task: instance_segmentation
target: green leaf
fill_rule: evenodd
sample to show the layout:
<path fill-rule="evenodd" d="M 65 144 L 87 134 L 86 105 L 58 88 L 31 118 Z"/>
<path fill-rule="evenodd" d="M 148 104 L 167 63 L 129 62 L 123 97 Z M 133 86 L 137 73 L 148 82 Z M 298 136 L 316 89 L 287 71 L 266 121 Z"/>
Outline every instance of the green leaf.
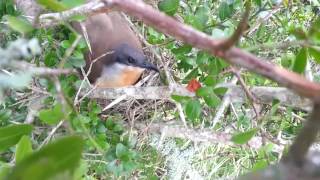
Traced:
<path fill-rule="evenodd" d="M 307 50 L 304 48 L 302 48 L 298 53 L 296 56 L 295 61 L 293 67 L 293 71 L 299 73 L 303 73 L 305 70 L 307 62 Z"/>
<path fill-rule="evenodd" d="M 212 96 L 210 95 L 215 94 L 213 92 L 213 88 L 211 87 L 203 87 L 199 88 L 196 92 L 196 95 L 201 97 Z"/>
<path fill-rule="evenodd" d="M 63 49 L 68 49 L 71 45 L 70 41 L 69 40 L 65 40 L 60 43 L 61 45 L 61 47 L 65 48 Z"/>
<path fill-rule="evenodd" d="M 44 62 L 47 67 L 52 67 L 57 64 L 57 60 L 58 58 L 55 52 L 51 51 L 49 52 L 45 55 Z"/>
<path fill-rule="evenodd" d="M 14 2 L 15 4 L 15 2 L 11 0 L 1 0 L 0 3 L 0 20 L 3 16 L 4 15 L 16 15 L 19 13 L 16 10 Z"/>
<path fill-rule="evenodd" d="M 18 144 L 17 145 L 15 156 L 16 163 L 22 162 L 20 161 L 22 160 L 27 156 L 32 153 L 33 149 L 32 151 L 32 144 L 28 136 L 23 136 L 20 140 Z"/>
<path fill-rule="evenodd" d="M 273 116 L 276 112 L 277 111 L 279 106 L 280 106 L 280 101 L 278 99 L 274 99 L 272 102 L 272 107 L 270 111 L 270 115 Z"/>
<path fill-rule="evenodd" d="M 209 107 L 214 108 L 218 106 L 219 104 L 220 106 L 221 100 L 217 95 L 213 93 L 211 96 L 204 97 L 204 99 L 206 103 Z"/>
<path fill-rule="evenodd" d="M 200 6 L 202 7 L 197 8 L 196 13 L 195 11 L 195 16 L 199 25 L 198 25 L 200 30 L 202 30 L 202 32 L 205 28 L 209 19 L 209 11 L 208 7 Z"/>
<path fill-rule="evenodd" d="M 123 127 L 119 124 L 115 124 L 115 125 L 113 129 L 114 132 L 121 133 L 124 131 Z"/>
<path fill-rule="evenodd" d="M 9 27 L 16 31 L 17 31 L 22 34 L 28 33 L 32 31 L 34 29 L 30 22 L 23 18 L 19 17 L 17 17 L 8 15 L 4 17 L 8 22 Z"/>
<path fill-rule="evenodd" d="M 74 175 L 73 180 L 83 180 L 83 176 L 84 178 L 86 174 L 87 176 L 88 170 L 88 164 L 85 160 L 81 160 L 79 167 L 76 169 Z"/>
<path fill-rule="evenodd" d="M 310 36 L 314 37 L 316 41 L 317 40 L 320 40 L 320 18 L 317 18 L 313 24 L 312 25 L 309 32 Z"/>
<path fill-rule="evenodd" d="M 214 89 L 214 93 L 217 95 L 221 95 L 222 96 L 227 92 L 228 88 L 223 87 L 219 87 Z"/>
<path fill-rule="evenodd" d="M 173 53 L 177 55 L 178 54 L 186 54 L 191 52 L 192 48 L 192 46 L 187 44 L 185 44 L 182 46 L 171 50 L 172 52 Z"/>
<path fill-rule="evenodd" d="M 81 137 L 77 136 L 71 136 L 69 137 L 65 137 L 61 139 L 47 145 L 42 148 L 38 151 L 25 158 L 21 162 L 17 164 L 7 178 L 11 180 L 29 180 L 32 176 L 32 180 L 57 179 L 56 177 L 62 174 L 71 173 L 77 168 L 79 164 L 84 143 Z"/>
<path fill-rule="evenodd" d="M 0 163 L 0 180 L 4 180 L 8 175 L 10 172 L 12 167 L 11 167 L 9 163 L 8 164 L 6 163 Z"/>
<path fill-rule="evenodd" d="M 135 168 L 136 170 L 137 164 L 131 161 L 127 161 L 129 162 L 123 162 L 123 166 L 125 170 L 127 173 L 131 173 Z"/>
<path fill-rule="evenodd" d="M 204 80 L 204 84 L 207 86 L 215 86 L 217 83 L 217 78 L 213 76 L 208 75 Z"/>
<path fill-rule="evenodd" d="M 4 109 L 0 110 L 0 122 L 4 122 L 9 120 L 12 114 L 12 111 L 7 109 Z"/>
<path fill-rule="evenodd" d="M 197 117 L 198 119 L 201 113 L 201 105 L 199 101 L 200 100 L 196 100 L 190 99 L 187 103 L 185 107 L 185 112 L 187 117 L 193 121 L 197 119 Z"/>
<path fill-rule="evenodd" d="M 205 101 L 208 106 L 213 108 L 218 106 L 221 102 L 220 98 L 215 94 L 212 87 L 202 87 L 200 88 L 196 91 L 196 95 L 204 98 Z"/>
<path fill-rule="evenodd" d="M 214 38 L 219 39 L 223 39 L 228 37 L 228 36 L 225 31 L 222 30 L 218 28 L 213 28 L 211 34 Z"/>
<path fill-rule="evenodd" d="M 205 21 L 205 19 L 201 19 L 200 15 L 199 17 L 196 15 L 189 15 L 185 17 L 185 23 L 189 24 L 195 28 L 201 31 L 203 31 L 205 29 L 206 25 L 207 22 L 203 22 Z"/>
<path fill-rule="evenodd" d="M 282 56 L 281 59 L 281 66 L 285 67 L 286 68 L 292 69 L 295 57 L 293 54 L 286 54 Z"/>
<path fill-rule="evenodd" d="M 52 109 L 48 109 L 42 110 L 39 112 L 39 119 L 44 122 L 50 125 L 52 125 L 56 124 L 61 121 L 64 117 L 65 116 L 63 111 L 62 109 L 62 105 L 60 104 L 56 104 Z"/>
<path fill-rule="evenodd" d="M 129 152 L 128 148 L 121 143 L 118 143 L 116 147 L 116 154 L 117 158 L 118 158 L 123 161 L 128 161 L 129 159 Z"/>
<path fill-rule="evenodd" d="M 60 2 L 56 0 L 37 0 L 38 4 L 42 5 L 44 8 L 54 11 L 58 12 L 67 10 L 69 8 L 61 2 Z"/>
<path fill-rule="evenodd" d="M 124 170 L 123 163 L 119 163 L 118 160 L 115 160 L 113 161 L 106 166 L 108 167 L 106 167 L 108 171 L 112 173 L 116 176 L 120 176 L 123 172 Z"/>
<path fill-rule="evenodd" d="M 265 169 L 268 165 L 268 164 L 267 160 L 261 160 L 257 162 L 253 165 L 252 171 L 257 171 Z"/>
<path fill-rule="evenodd" d="M 81 58 L 73 56 L 71 56 L 68 60 L 66 66 L 67 67 L 71 66 L 70 65 L 76 68 L 80 68 L 85 66 L 86 63 L 83 57 Z"/>
<path fill-rule="evenodd" d="M 30 134 L 32 130 L 32 126 L 30 125 L 25 124 L 21 124 L 19 125 L 13 125 L 5 127 L 0 128 L 0 152 L 5 150 L 18 143 L 18 142 L 23 135 L 28 135 Z"/>
<path fill-rule="evenodd" d="M 196 61 L 197 65 L 206 65 L 206 67 L 211 56 L 207 53 L 202 51 L 201 51 L 197 53 Z"/>
<path fill-rule="evenodd" d="M 312 56 L 317 63 L 320 64 L 320 50 L 313 48 L 309 48 L 308 51 L 310 56 Z"/>
<path fill-rule="evenodd" d="M 244 144 L 246 143 L 256 134 L 257 130 L 258 129 L 251 129 L 251 130 L 241 133 L 234 135 L 231 139 L 234 143 L 239 144 Z"/>
<path fill-rule="evenodd" d="M 109 117 L 106 121 L 105 124 L 106 128 L 111 131 L 112 130 L 113 130 L 115 125 L 116 125 L 113 120 Z"/>
<path fill-rule="evenodd" d="M 234 7 L 233 7 L 232 3 L 230 4 L 227 2 L 223 2 L 220 4 L 219 11 L 219 17 L 221 21 L 223 21 L 228 18 L 232 15 L 234 11 Z"/>
<path fill-rule="evenodd" d="M 166 13 L 167 14 L 172 16 L 176 13 L 178 8 L 179 8 L 179 4 L 180 0 L 163 0 L 159 2 L 158 5 L 159 10 Z"/>
<path fill-rule="evenodd" d="M 198 77 L 199 75 L 199 69 L 197 68 L 195 68 L 189 72 L 186 76 L 183 81 L 185 81 L 182 83 L 189 83 L 189 81 Z"/>
<path fill-rule="evenodd" d="M 262 5 L 262 0 L 254 0 L 254 3 L 258 5 L 260 8 Z"/>
<path fill-rule="evenodd" d="M 171 95 L 171 98 L 175 101 L 180 103 L 184 103 L 189 100 L 190 100 L 190 97 L 184 96 L 175 95 Z"/>
<path fill-rule="evenodd" d="M 68 8 L 72 8 L 76 7 L 85 3 L 85 0 L 62 0 L 61 2 L 64 6 Z"/>

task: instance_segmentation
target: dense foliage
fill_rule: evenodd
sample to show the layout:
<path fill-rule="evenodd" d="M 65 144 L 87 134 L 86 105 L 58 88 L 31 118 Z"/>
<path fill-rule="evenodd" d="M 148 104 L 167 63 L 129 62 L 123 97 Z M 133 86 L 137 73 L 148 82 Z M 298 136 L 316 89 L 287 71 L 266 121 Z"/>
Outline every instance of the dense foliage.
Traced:
<path fill-rule="evenodd" d="M 102 112 L 101 101 L 85 98 L 79 102 L 75 101 L 82 81 L 77 74 L 53 76 L 38 76 L 27 70 L 10 65 L 10 61 L 5 64 L 0 61 L 0 91 L 1 95 L 0 118 L 0 179 L 71 179 L 89 179 L 124 178 L 155 179 L 174 177 L 178 170 L 172 171 L 168 158 L 171 155 L 154 143 L 155 136 L 138 136 L 131 131 L 128 115 L 123 111 Z M 244 173 L 262 169 L 278 161 L 286 147 L 281 141 L 291 141 L 301 126 L 301 121 L 306 113 L 290 107 L 279 109 L 279 102 L 275 99 L 271 105 L 261 105 L 260 117 L 254 116 L 250 101 L 235 104 L 225 112 L 225 117 L 215 124 L 211 124 L 227 90 L 215 85 L 231 81 L 233 77 L 228 64 L 222 60 L 162 34 L 149 27 L 143 27 L 136 23 L 148 42 L 161 50 L 170 63 L 170 70 L 179 84 L 187 84 L 191 82 L 201 83 L 201 88 L 197 89 L 195 98 L 173 95 L 172 99 L 182 105 L 190 127 L 199 128 L 210 128 L 218 132 L 227 132 L 233 135 L 232 141 L 236 144 L 245 144 L 254 136 L 262 136 L 266 141 L 259 150 L 241 146 L 232 146 L 200 144 L 198 151 L 190 141 L 176 138 L 168 141 L 176 147 L 171 151 L 182 151 L 175 158 L 188 159 L 188 163 L 204 177 L 211 179 L 229 176 L 237 176 Z M 318 14 L 317 4 L 301 2 L 266 0 L 268 1 L 253 0 L 247 30 L 236 46 L 260 56 L 291 70 L 303 74 L 308 64 L 314 65 L 312 69 L 316 81 L 320 79 L 316 66 L 320 61 L 320 22 L 317 18 Z M 78 42 L 79 37 L 66 21 L 55 27 L 34 29 L 15 8 L 12 0 L 1 0 L 0 5 L 0 58 L 5 57 L 5 52 L 11 43 L 22 37 L 29 39 L 37 38 L 41 45 L 42 52 L 35 57 L 23 56 L 13 60 L 29 62 L 37 67 L 78 69 L 84 65 L 83 51 L 87 50 L 86 42 L 82 39 Z M 235 31 L 244 11 L 245 2 L 241 0 L 215 1 L 202 0 L 163 0 L 157 3 L 160 10 L 217 39 L 227 38 Z M 145 112 L 143 120 L 149 123 L 155 119 L 160 122 L 169 118 L 179 121 L 179 112 L 167 103 L 155 104 L 154 107 L 160 107 L 162 113 L 153 108 Z M 276 86 L 274 82 L 241 69 L 241 76 L 247 86 Z M 37 0 L 45 7 L 53 11 L 61 11 L 82 4 L 84 1 L 59 1 L 53 0 L 47 1 Z M 30 125 L 26 123 L 29 116 L 33 117 Z M 30 53 L 35 52 L 36 47 L 30 46 Z M 155 140 L 161 142 L 161 137 Z M 276 148 L 282 147 L 281 152 Z M 166 142 L 162 146 L 170 144 Z"/>

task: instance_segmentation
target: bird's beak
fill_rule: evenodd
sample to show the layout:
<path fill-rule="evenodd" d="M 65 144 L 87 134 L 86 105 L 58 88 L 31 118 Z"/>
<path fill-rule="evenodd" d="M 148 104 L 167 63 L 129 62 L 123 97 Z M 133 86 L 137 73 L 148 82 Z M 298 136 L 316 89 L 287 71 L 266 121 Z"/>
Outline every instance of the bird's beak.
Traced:
<path fill-rule="evenodd" d="M 146 69 L 155 71 L 159 73 L 159 69 L 153 64 L 147 61 L 145 61 L 142 65 L 141 67 Z"/>

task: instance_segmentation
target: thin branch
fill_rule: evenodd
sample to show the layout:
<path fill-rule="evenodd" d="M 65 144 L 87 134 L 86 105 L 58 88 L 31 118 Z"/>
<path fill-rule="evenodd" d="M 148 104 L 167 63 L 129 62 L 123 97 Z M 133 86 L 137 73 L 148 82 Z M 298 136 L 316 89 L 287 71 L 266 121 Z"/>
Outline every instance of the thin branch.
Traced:
<path fill-rule="evenodd" d="M 63 120 L 61 121 L 53 128 L 52 129 L 48 135 L 42 143 L 40 144 L 39 149 L 49 142 L 52 138 L 58 129 L 63 125 L 65 121 Z"/>
<path fill-rule="evenodd" d="M 280 6 L 277 6 L 277 7 L 270 11 L 265 17 L 258 21 L 257 22 L 253 27 L 248 33 L 248 37 L 249 36 L 259 28 L 261 24 L 265 23 L 267 21 L 276 13 L 281 10 Z"/>
<path fill-rule="evenodd" d="M 90 2 L 86 4 L 64 12 L 58 13 L 45 14 L 40 16 L 40 22 L 45 22 L 60 21 L 71 17 L 78 14 L 83 14 L 85 15 L 92 14 L 113 8 L 121 10 L 144 21 L 145 23 L 166 34 L 170 35 L 191 45 L 200 49 L 207 51 L 213 55 L 222 58 L 231 64 L 239 65 L 250 70 L 273 80 L 280 84 L 292 89 L 300 95 L 309 98 L 314 98 L 320 96 L 320 85 L 309 81 L 300 75 L 292 72 L 270 63 L 238 48 L 233 47 L 226 51 L 221 48 L 221 40 L 216 40 L 202 32 L 197 31 L 190 26 L 184 24 L 154 9 L 140 0 L 103 0 L 104 3 L 96 1 Z"/>
<path fill-rule="evenodd" d="M 115 105 L 126 99 L 129 96 L 126 94 L 124 94 L 122 95 L 113 101 L 102 110 L 103 111 L 105 111 L 111 108 Z M 135 88 L 139 87 L 147 81 L 151 76 L 152 75 L 150 75 L 146 77 L 140 81 L 136 84 L 134 86 Z M 116 89 L 118 89 L 117 87 Z"/>
<path fill-rule="evenodd" d="M 211 127 L 215 127 L 215 125 L 219 122 L 221 117 L 225 115 L 224 114 L 225 110 L 229 107 L 230 104 L 232 99 L 230 95 L 232 93 L 232 89 L 230 88 L 229 88 L 223 98 L 222 101 L 217 109 L 215 116 L 212 121 L 211 123 Z M 238 81 L 237 78 L 233 77 L 233 78 L 230 82 L 230 83 L 235 85 L 237 82 Z"/>
<path fill-rule="evenodd" d="M 175 125 L 172 122 L 168 123 L 155 123 L 147 125 L 145 125 L 141 123 L 136 123 L 136 128 L 142 131 L 146 131 L 150 133 L 155 133 L 164 134 L 165 137 L 172 137 L 185 139 L 190 140 L 194 142 L 218 143 L 220 144 L 236 146 L 231 140 L 232 136 L 232 134 L 225 133 L 221 132 L 214 132 L 210 129 L 203 128 L 201 129 L 187 128 L 180 124 L 175 123 Z M 261 141 L 261 137 L 254 137 L 248 142 L 247 146 L 254 149 L 258 149 L 261 147 L 262 143 Z"/>
<path fill-rule="evenodd" d="M 223 42 L 221 43 L 221 47 L 225 50 L 227 50 L 235 45 L 240 39 L 243 33 L 247 28 L 248 24 L 248 19 L 251 7 L 251 3 L 248 2 L 248 4 L 246 6 L 245 12 L 236 30 L 232 35 L 232 36 Z"/>
<path fill-rule="evenodd" d="M 96 89 L 96 86 L 92 87 L 90 90 L 89 89 L 85 95 L 82 95 L 82 97 L 79 101 L 79 96 L 83 87 L 86 81 L 89 85 L 91 85 L 89 80 L 88 77 L 91 72 L 94 63 L 95 63 L 100 60 L 107 55 L 114 53 L 112 52 L 114 51 L 109 51 L 103 54 L 91 61 L 90 65 L 86 73 L 83 68 L 81 68 L 81 72 L 83 77 L 83 80 L 82 80 L 79 88 L 75 97 L 74 102 L 74 106 L 81 102 L 82 100 L 94 90 Z M 89 43 L 88 46 L 91 46 Z M 88 44 L 88 41 L 87 42 Z"/>
<path fill-rule="evenodd" d="M 77 35 L 75 40 L 73 41 L 72 45 L 68 48 L 64 54 L 64 55 L 59 64 L 59 68 L 62 69 L 64 66 L 67 60 L 72 54 L 76 48 L 76 47 L 79 43 L 82 37 L 83 36 Z"/>
<path fill-rule="evenodd" d="M 231 67 L 232 70 L 235 75 L 238 79 L 238 81 L 243 89 L 245 93 L 248 98 L 251 105 L 256 115 L 256 119 L 259 119 L 259 115 L 260 116 L 258 111 L 255 105 L 258 102 L 256 98 L 251 92 L 245 83 L 243 79 L 240 74 L 239 69 L 238 71 L 235 67 Z"/>
<path fill-rule="evenodd" d="M 184 86 L 178 85 L 170 87 L 165 86 L 155 87 L 137 87 L 115 88 L 100 88 L 94 89 L 89 93 L 87 90 L 79 94 L 79 96 L 85 96 L 90 98 L 103 99 L 115 99 L 120 98 L 123 100 L 132 98 L 136 99 L 167 100 L 171 100 L 171 95 L 178 95 L 182 96 L 195 97 L 195 94 L 187 90 Z M 285 88 L 277 87 L 271 87 L 255 86 L 249 88 L 254 97 L 257 97 L 257 101 L 266 104 L 270 104 L 275 99 L 280 101 L 281 105 L 288 106 L 308 111 L 311 109 L 311 103 L 308 99 L 304 99 L 300 97 L 296 94 L 289 90 Z M 230 98 L 231 102 L 237 103 L 241 103 L 246 102 L 246 94 L 242 87 L 234 85 L 229 83 L 225 84 L 220 84 L 215 87 L 229 88 L 229 92 L 225 94 L 225 97 Z"/>
<path fill-rule="evenodd" d="M 69 74 L 76 74 L 77 72 L 76 70 L 72 69 L 54 69 L 42 67 L 36 67 L 31 64 L 21 61 L 12 61 L 10 65 L 11 66 L 20 69 L 24 71 L 28 71 L 35 75 L 42 76 L 58 75 Z"/>

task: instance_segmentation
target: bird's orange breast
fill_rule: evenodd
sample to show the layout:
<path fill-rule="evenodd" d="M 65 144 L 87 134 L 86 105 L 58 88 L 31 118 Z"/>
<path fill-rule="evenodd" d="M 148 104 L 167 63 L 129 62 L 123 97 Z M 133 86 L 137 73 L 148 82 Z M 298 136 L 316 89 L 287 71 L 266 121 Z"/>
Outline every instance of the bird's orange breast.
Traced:
<path fill-rule="evenodd" d="M 104 71 L 103 75 L 96 81 L 96 86 L 100 88 L 120 87 L 130 86 L 134 84 L 138 81 L 141 76 L 142 72 L 143 74 L 143 70 L 142 68 L 132 67 L 127 67 L 125 68 L 120 70 L 120 71 L 113 69 L 114 70 L 119 72 L 112 72 Z"/>

